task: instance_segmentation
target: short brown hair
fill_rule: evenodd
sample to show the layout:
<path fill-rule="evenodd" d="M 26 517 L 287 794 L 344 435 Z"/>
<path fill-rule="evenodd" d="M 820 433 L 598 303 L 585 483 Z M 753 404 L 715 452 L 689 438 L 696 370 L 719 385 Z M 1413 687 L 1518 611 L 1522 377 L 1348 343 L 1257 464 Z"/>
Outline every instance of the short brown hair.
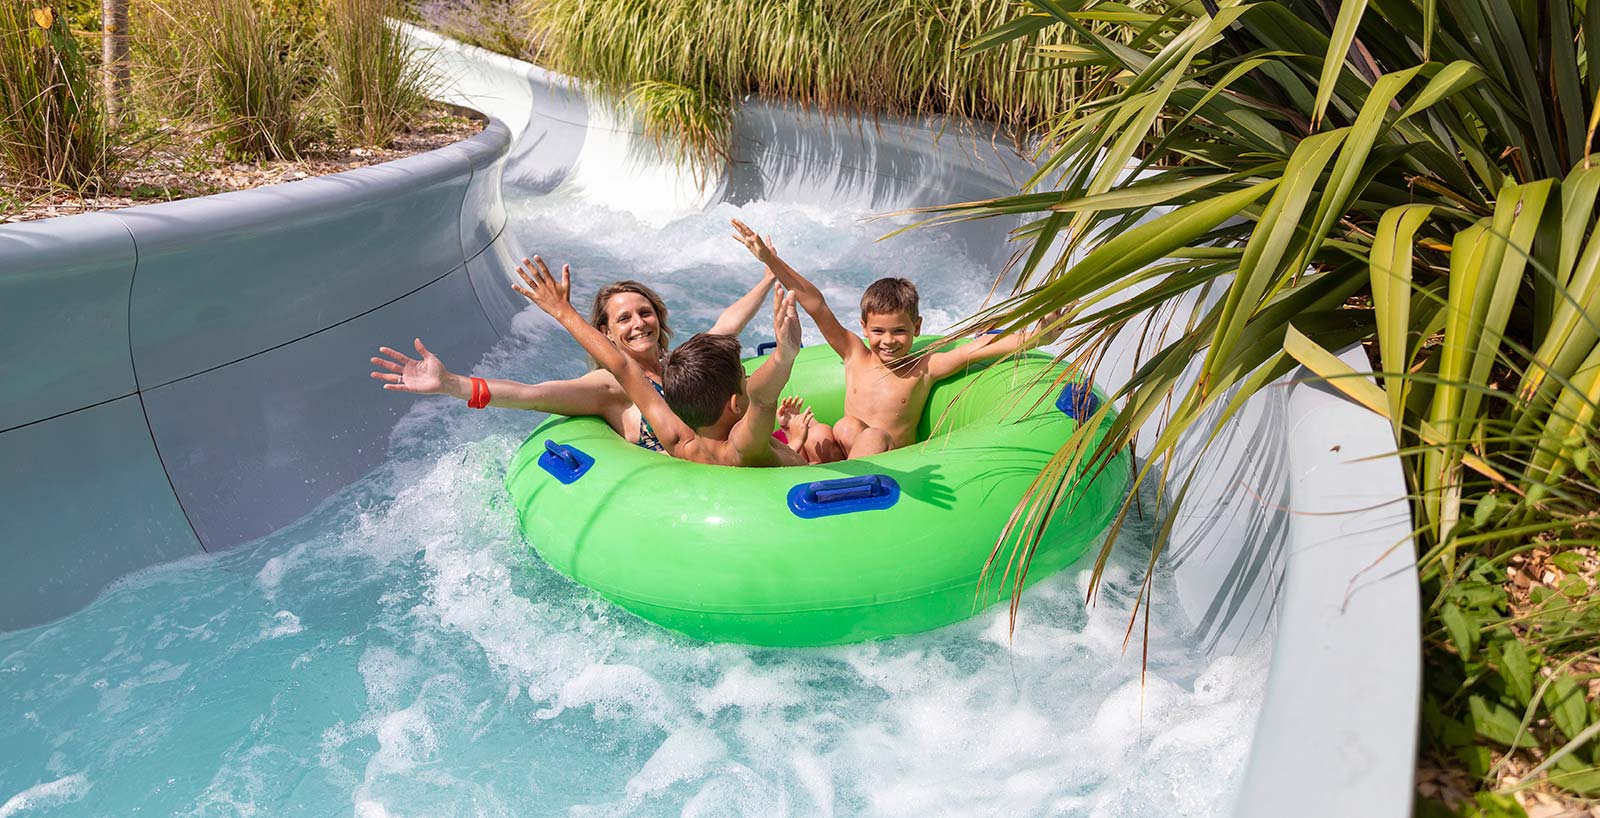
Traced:
<path fill-rule="evenodd" d="M 863 322 L 871 314 L 907 314 L 914 320 L 920 317 L 918 292 L 913 282 L 903 278 L 888 277 L 878 279 L 868 286 L 861 299 L 860 304 Z"/>
<path fill-rule="evenodd" d="M 689 426 L 696 429 L 711 425 L 719 418 L 729 398 L 742 392 L 743 368 L 740 359 L 740 344 L 736 337 L 720 334 L 698 333 L 671 352 L 663 363 L 664 396 L 670 408 Z"/>
<path fill-rule="evenodd" d="M 596 293 L 592 305 L 590 323 L 604 334 L 608 330 L 609 318 L 606 308 L 612 296 L 626 292 L 639 294 L 649 301 L 656 314 L 659 333 L 657 341 L 659 353 L 664 356 L 669 348 L 670 337 L 672 333 L 668 322 L 668 310 L 660 296 L 648 286 L 633 280 L 619 280 L 602 288 Z"/>

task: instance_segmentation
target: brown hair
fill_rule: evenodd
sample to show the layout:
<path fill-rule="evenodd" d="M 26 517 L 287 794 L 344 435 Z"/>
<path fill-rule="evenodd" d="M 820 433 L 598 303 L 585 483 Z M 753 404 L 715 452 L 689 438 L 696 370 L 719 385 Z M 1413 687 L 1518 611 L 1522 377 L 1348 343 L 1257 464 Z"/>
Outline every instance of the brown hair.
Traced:
<path fill-rule="evenodd" d="M 915 321 L 919 316 L 919 297 L 915 284 L 904 278 L 886 277 L 874 281 L 864 292 L 860 302 L 862 320 L 866 321 L 868 314 L 907 314 Z"/>
<path fill-rule="evenodd" d="M 619 293 L 635 293 L 647 299 L 656 313 L 658 325 L 658 352 L 664 356 L 669 348 L 671 331 L 668 321 L 668 309 L 658 294 L 646 285 L 632 280 L 619 280 L 600 289 L 594 297 L 590 319 L 591 325 L 605 334 L 610 323 L 606 308 L 610 299 Z M 598 365 L 591 360 L 592 367 Z"/>
<path fill-rule="evenodd" d="M 664 395 L 669 406 L 687 426 L 696 429 L 711 425 L 719 418 L 729 398 L 742 391 L 743 369 L 740 360 L 740 344 L 736 337 L 720 334 L 698 333 L 671 352 L 663 363 L 663 379 Z"/>

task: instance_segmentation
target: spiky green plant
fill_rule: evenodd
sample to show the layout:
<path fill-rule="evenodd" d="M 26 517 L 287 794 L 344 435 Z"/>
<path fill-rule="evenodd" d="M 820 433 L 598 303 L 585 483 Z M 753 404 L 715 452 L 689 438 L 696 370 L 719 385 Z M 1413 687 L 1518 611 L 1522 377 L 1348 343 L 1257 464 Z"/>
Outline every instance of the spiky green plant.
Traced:
<path fill-rule="evenodd" d="M 117 158 L 94 91 L 94 75 L 68 29 L 68 21 L 49 6 L 15 0 L 0 0 L 0 159 L 14 183 L 30 187 L 66 187 L 78 190 L 96 190 L 107 182 Z"/>
<path fill-rule="evenodd" d="M 1015 234 L 1024 247 L 1014 296 L 974 319 L 974 326 L 1021 327 L 1064 306 L 1075 333 L 1065 356 L 1089 363 L 1146 308 L 1214 287 L 1225 296 L 1173 322 L 1176 341 L 1144 362 L 1117 396 L 1125 404 L 1103 449 L 1077 438 L 1057 456 L 1062 463 L 1101 459 L 1157 416 L 1167 424 L 1145 455 L 1145 472 L 1167 470 L 1178 438 L 1213 410 L 1233 413 L 1249 395 L 1302 363 L 1392 421 L 1413 495 L 1423 578 L 1435 592 L 1429 615 L 1442 630 L 1469 572 L 1537 536 L 1553 548 L 1584 525 L 1555 509 L 1595 504 L 1595 485 L 1581 476 L 1594 445 L 1594 415 L 1600 396 L 1600 237 L 1594 222 L 1600 171 L 1593 159 L 1600 78 L 1600 3 L 1406 0 L 1157 3 L 1117 41 L 1088 24 L 1128 9 L 1119 3 L 1032 0 L 1036 12 L 971 44 L 978 54 L 1043 25 L 1070 34 L 1066 43 L 1036 49 L 1115 87 L 1115 93 L 1054 118 L 1041 172 L 1020 195 L 931 210 L 932 221 L 1024 214 L 1031 220 Z M 1053 508 L 1069 487 L 1046 480 L 1026 501 L 996 551 L 1025 566 L 1039 533 L 1034 510 Z M 1377 346 L 1382 387 L 1365 382 L 1328 351 L 1363 339 Z M 1481 707 L 1466 718 L 1482 741 L 1506 738 Z M 1198 380 L 1184 378 L 1191 358 L 1201 362 Z M 1586 728 L 1573 712 L 1561 730 Z"/>
<path fill-rule="evenodd" d="M 346 140 L 387 147 L 407 124 L 412 122 L 427 102 L 425 87 L 427 79 L 426 65 L 397 29 L 389 24 L 387 18 L 398 14 L 399 0 L 329 0 L 327 34 L 324 41 L 330 68 L 328 89 L 332 97 L 340 133 Z"/>

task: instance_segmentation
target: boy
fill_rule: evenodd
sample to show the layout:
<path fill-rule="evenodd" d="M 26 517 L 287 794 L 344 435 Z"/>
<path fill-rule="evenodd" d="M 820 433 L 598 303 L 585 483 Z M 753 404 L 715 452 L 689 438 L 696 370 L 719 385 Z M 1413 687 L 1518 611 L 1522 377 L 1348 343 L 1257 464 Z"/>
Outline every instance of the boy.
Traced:
<path fill-rule="evenodd" d="M 527 286 L 512 287 L 557 320 L 601 366 L 613 374 L 653 429 L 664 451 L 672 456 L 707 464 L 738 466 L 805 465 L 804 457 L 771 437 L 782 387 L 788 380 L 800 342 L 800 325 L 793 295 L 779 289 L 774 296 L 774 332 L 779 344 L 766 363 L 746 383 L 737 338 L 701 332 L 671 352 L 663 364 L 663 394 L 658 394 L 639 365 L 584 319 L 570 304 L 570 267 L 563 266 L 561 282 L 557 283 L 542 260 L 536 255 L 529 270 L 520 265 L 516 269 Z"/>
<path fill-rule="evenodd" d="M 1063 330 L 1058 312 L 1044 318 L 1034 330 L 1003 336 L 986 335 L 966 345 L 942 352 L 908 357 L 921 325 L 916 287 L 904 278 L 882 278 L 870 285 L 861 299 L 862 339 L 855 336 L 840 323 L 817 288 L 776 255 L 769 243 L 740 221 L 734 219 L 735 237 L 768 267 L 813 318 L 825 339 L 842 358 L 845 369 L 845 415 L 832 427 L 836 438 L 851 460 L 915 443 L 917 426 L 933 383 L 961 371 L 970 364 L 994 359 L 1053 341 Z"/>

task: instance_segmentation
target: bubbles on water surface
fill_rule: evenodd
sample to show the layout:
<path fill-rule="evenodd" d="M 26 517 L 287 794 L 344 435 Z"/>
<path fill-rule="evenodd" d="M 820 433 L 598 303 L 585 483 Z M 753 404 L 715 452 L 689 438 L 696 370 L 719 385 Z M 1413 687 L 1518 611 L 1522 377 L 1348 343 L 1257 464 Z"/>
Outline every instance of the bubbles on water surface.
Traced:
<path fill-rule="evenodd" d="M 1264 655 L 1205 660 L 1184 639 L 1185 624 L 1158 577 L 1147 675 L 1142 683 L 1140 649 L 1122 650 L 1151 532 L 1134 523 L 1111 561 L 1098 605 L 1084 608 L 1087 572 L 1073 567 L 1029 591 L 1013 642 L 1003 606 L 938 632 L 838 648 L 787 651 L 695 642 L 632 618 L 530 556 L 502 486 L 505 466 L 538 415 L 466 411 L 457 400 L 419 399 L 395 431 L 388 463 L 296 525 L 251 547 L 158 567 L 125 580 L 84 612 L 42 629 L 0 636 L 0 675 L 30 718 L 0 721 L 8 762 L 0 773 L 0 815 L 119 815 L 127 803 L 173 815 L 540 816 L 707 816 L 1222 815 L 1246 749 L 1265 671 Z M 939 331 L 983 302 L 994 274 L 962 256 L 947 238 L 920 233 L 877 244 L 887 227 L 820 210 L 776 204 L 726 205 L 657 227 L 576 200 L 513 207 L 512 226 L 526 250 L 575 267 L 580 310 L 597 287 L 615 278 L 634 277 L 662 290 L 680 340 L 705 327 L 761 273 L 725 228 L 730 214 L 772 234 L 783 254 L 816 280 L 849 327 L 861 288 L 880 275 L 906 275 L 920 283 L 927 331 Z M 583 373 L 582 355 L 553 323 L 530 310 L 517 318 L 516 334 L 479 362 L 446 361 L 455 369 L 532 381 Z M 744 336 L 747 347 L 767 337 L 760 312 Z"/>

